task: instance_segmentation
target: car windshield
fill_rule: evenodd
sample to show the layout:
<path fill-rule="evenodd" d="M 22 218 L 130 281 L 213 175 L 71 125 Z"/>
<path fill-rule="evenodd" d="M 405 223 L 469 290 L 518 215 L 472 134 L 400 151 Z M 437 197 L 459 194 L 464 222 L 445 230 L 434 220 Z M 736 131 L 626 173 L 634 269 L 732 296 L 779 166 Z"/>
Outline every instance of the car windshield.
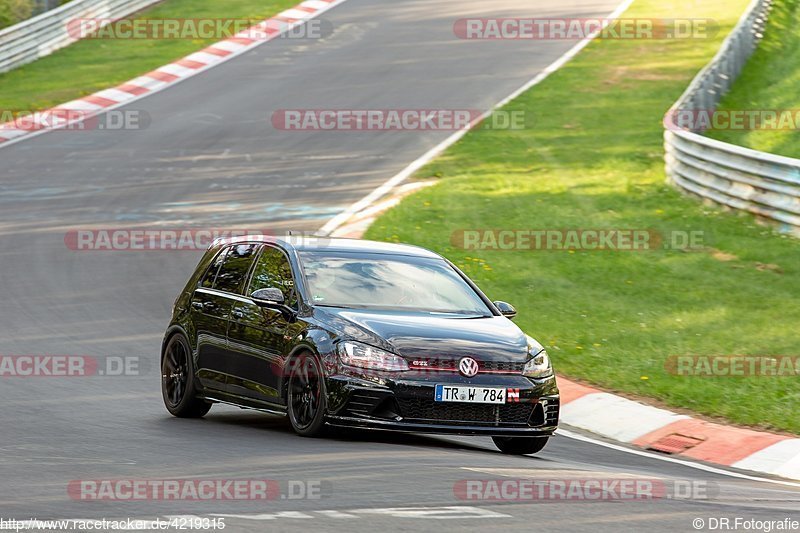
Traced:
<path fill-rule="evenodd" d="M 491 317 L 492 313 L 480 297 L 448 263 L 441 259 L 382 254 L 360 254 L 313 252 L 303 252 L 301 257 L 311 299 L 314 305 L 333 307 L 391 310 L 409 310 L 425 312 Z"/>

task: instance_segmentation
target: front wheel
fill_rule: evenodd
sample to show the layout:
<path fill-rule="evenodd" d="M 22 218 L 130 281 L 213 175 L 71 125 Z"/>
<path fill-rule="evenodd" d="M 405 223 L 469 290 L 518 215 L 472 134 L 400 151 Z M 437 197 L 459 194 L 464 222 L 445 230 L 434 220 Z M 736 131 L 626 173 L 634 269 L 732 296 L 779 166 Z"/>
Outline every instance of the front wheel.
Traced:
<path fill-rule="evenodd" d="M 182 334 L 176 334 L 170 338 L 167 345 L 162 358 L 162 395 L 167 410 L 176 417 L 189 418 L 198 418 L 204 416 L 211 407 L 210 403 L 197 398 L 191 352 L 188 342 Z"/>
<path fill-rule="evenodd" d="M 502 453 L 517 455 L 535 454 L 542 450 L 548 442 L 549 437 L 492 437 L 495 444 Z"/>
<path fill-rule="evenodd" d="M 322 435 L 324 431 L 324 417 L 326 405 L 326 394 L 324 376 L 321 365 L 316 357 L 309 353 L 303 353 L 294 358 L 291 362 L 291 370 L 289 375 L 287 399 L 289 420 L 295 432 L 300 436 L 313 437 Z"/>

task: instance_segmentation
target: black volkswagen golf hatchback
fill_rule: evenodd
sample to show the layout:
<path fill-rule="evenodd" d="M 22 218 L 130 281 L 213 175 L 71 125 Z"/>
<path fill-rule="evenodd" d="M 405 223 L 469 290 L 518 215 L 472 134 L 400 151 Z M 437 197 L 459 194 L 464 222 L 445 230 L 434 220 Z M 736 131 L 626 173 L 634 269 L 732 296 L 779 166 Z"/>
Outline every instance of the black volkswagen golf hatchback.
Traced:
<path fill-rule="evenodd" d="M 287 415 L 294 430 L 302 436 L 318 436 L 328 425 L 400 431 L 492 436 L 500 451 L 524 455 L 540 451 L 558 426 L 559 394 L 548 355 L 539 343 L 525 334 L 510 320 L 516 312 L 510 304 L 489 300 L 465 274 L 443 257 L 420 247 L 358 240 L 299 237 L 248 236 L 214 240 L 175 303 L 171 321 L 164 337 L 161 358 L 163 399 L 169 412 L 178 417 L 201 417 L 217 402 Z"/>

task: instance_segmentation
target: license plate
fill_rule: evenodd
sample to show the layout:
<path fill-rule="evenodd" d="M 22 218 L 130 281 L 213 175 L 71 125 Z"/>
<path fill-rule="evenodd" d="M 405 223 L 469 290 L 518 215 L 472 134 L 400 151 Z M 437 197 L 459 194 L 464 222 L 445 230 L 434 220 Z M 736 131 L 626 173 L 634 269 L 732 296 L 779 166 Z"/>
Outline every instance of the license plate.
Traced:
<path fill-rule="evenodd" d="M 494 387 L 478 387 L 454 385 L 437 384 L 435 388 L 435 401 L 440 402 L 455 402 L 472 403 L 495 404 L 506 404 L 506 389 Z"/>

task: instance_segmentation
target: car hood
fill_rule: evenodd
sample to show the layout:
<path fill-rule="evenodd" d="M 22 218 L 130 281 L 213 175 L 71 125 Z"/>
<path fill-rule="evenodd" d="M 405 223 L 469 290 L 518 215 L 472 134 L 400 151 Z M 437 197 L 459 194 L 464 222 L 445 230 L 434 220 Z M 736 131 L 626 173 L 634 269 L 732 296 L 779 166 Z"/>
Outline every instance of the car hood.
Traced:
<path fill-rule="evenodd" d="M 465 356 L 470 356 L 480 361 L 525 361 L 528 351 L 527 336 L 512 322 L 504 316 L 480 317 L 463 317 L 452 315 L 441 316 L 424 313 L 402 313 L 331 308 L 324 308 L 325 319 L 341 336 L 385 349 L 407 358 L 442 359 L 455 359 Z"/>

